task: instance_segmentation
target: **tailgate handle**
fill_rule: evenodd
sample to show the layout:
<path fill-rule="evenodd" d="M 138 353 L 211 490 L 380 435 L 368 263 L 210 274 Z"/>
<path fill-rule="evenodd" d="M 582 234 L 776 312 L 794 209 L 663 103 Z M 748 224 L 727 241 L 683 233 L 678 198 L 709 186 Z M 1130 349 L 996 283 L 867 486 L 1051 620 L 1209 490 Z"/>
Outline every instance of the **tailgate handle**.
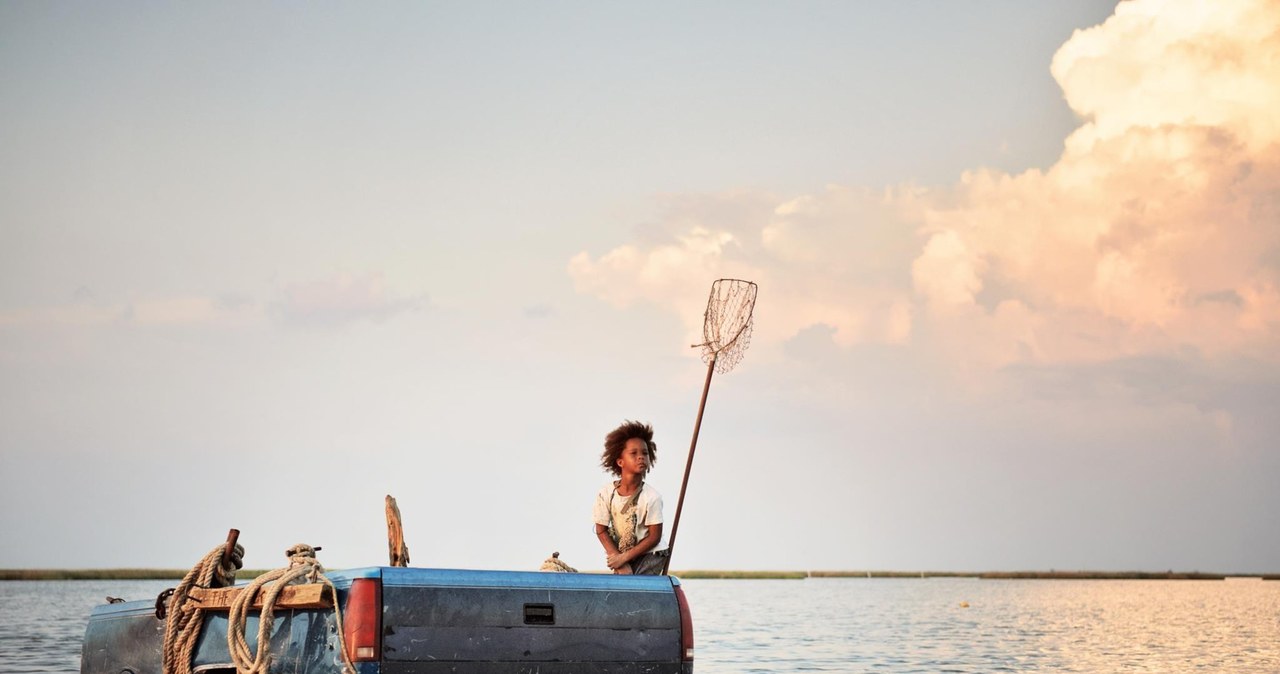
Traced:
<path fill-rule="evenodd" d="M 554 604 L 548 603 L 535 603 L 533 604 L 524 604 L 524 624 L 529 625 L 555 625 Z"/>

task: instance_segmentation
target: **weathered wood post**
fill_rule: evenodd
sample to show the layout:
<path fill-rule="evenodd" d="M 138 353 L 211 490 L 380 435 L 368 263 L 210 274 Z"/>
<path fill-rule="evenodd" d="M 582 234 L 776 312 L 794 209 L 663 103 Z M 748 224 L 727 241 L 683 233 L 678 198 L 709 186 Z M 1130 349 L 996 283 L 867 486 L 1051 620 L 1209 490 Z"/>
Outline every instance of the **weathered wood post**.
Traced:
<path fill-rule="evenodd" d="M 409 553 L 404 538 L 400 512 L 395 499 L 388 494 L 385 498 L 385 506 L 387 522 L 390 566 L 397 567 L 407 567 L 409 563 Z"/>

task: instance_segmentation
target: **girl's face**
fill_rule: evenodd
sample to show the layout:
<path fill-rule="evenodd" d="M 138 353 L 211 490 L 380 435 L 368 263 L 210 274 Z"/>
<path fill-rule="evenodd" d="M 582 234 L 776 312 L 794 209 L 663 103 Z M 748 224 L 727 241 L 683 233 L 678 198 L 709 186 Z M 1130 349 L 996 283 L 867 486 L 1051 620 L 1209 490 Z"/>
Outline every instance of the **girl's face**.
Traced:
<path fill-rule="evenodd" d="M 617 461 L 618 466 L 623 474 L 637 473 L 642 475 L 647 472 L 649 464 L 649 456 L 648 447 L 644 439 L 632 438 L 627 441 Z"/>

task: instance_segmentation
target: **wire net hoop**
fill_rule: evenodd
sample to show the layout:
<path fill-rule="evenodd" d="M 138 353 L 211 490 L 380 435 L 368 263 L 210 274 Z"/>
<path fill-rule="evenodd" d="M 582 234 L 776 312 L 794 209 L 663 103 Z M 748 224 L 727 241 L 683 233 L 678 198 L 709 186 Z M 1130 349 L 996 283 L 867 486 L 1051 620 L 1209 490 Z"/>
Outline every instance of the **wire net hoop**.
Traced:
<path fill-rule="evenodd" d="M 736 279 L 720 279 L 713 282 L 704 317 L 703 329 L 704 343 L 693 346 L 702 348 L 703 363 L 714 363 L 715 372 L 723 374 L 732 370 L 742 358 L 750 344 L 753 326 L 753 311 L 757 294 L 757 285 L 753 282 Z"/>

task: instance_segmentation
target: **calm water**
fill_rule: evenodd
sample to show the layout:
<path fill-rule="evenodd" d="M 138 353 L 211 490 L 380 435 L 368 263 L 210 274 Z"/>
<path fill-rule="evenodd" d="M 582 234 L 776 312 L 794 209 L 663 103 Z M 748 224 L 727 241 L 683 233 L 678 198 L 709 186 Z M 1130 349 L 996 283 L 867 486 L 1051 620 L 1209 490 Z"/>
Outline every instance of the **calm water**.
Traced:
<path fill-rule="evenodd" d="M 985 581 L 969 579 L 810 579 L 801 581 L 689 580 L 684 585 L 694 613 L 697 644 L 695 670 L 700 674 L 820 672 L 1156 672 L 1176 674 L 1185 672 L 1280 673 L 1280 582 L 1248 580 L 1206 581 Z M 174 581 L 0 581 L 0 672 L 78 672 L 80 641 L 90 609 L 109 595 L 149 600 Z"/>

